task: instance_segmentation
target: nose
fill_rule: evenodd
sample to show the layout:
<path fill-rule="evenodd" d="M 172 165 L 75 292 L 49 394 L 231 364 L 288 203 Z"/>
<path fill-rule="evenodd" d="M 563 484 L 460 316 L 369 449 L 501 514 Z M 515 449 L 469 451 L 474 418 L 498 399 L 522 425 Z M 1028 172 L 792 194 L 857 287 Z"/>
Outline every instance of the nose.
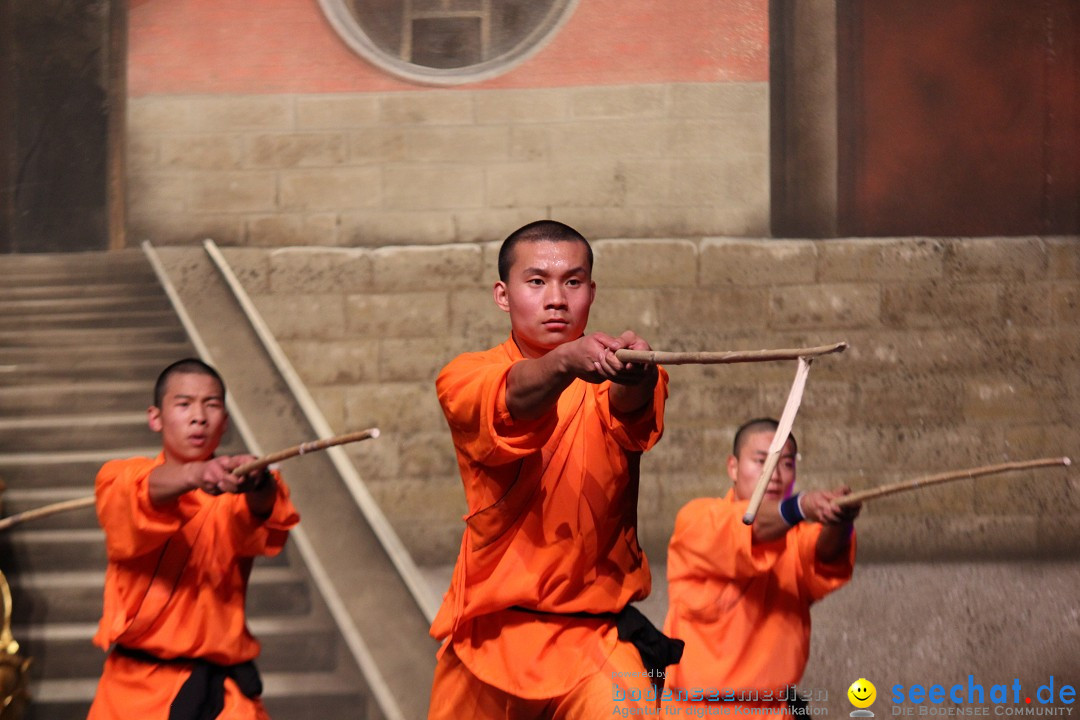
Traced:
<path fill-rule="evenodd" d="M 206 424 L 207 420 L 207 415 L 204 407 L 200 404 L 197 403 L 193 405 L 191 417 L 192 423 L 200 425 Z"/>
<path fill-rule="evenodd" d="M 544 300 L 546 309 L 565 309 L 567 306 L 567 300 L 565 291 L 561 283 L 554 282 L 547 285 Z"/>

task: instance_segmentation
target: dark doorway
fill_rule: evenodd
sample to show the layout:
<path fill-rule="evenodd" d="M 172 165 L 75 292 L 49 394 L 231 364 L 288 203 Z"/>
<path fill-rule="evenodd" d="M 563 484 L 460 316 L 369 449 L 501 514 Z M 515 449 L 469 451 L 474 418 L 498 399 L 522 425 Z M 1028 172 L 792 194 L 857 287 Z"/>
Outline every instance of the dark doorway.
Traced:
<path fill-rule="evenodd" d="M 123 242 L 123 134 L 126 3 L 121 0 L 5 0 L 0 3 L 0 231 L 0 251 L 24 253 L 105 249 Z"/>
<path fill-rule="evenodd" d="M 977 235 L 1068 234 L 1080 232 L 1080 4 L 1074 0 L 837 0 L 838 232 L 843 235 Z"/>

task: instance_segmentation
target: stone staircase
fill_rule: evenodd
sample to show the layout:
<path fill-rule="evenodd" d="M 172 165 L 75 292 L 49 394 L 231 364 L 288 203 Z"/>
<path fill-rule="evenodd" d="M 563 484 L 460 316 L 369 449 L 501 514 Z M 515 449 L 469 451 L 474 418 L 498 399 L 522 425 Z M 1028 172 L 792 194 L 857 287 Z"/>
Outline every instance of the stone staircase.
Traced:
<path fill-rule="evenodd" d="M 0 256 L 0 479 L 7 485 L 2 497 L 4 515 L 92 493 L 94 476 L 103 462 L 114 457 L 157 454 L 159 438 L 147 428 L 145 414 L 157 373 L 172 360 L 196 354 L 143 253 L 134 250 L 111 253 Z M 13 632 L 25 655 L 31 657 L 32 704 L 26 720 L 55 720 L 85 717 L 105 654 L 90 643 L 101 609 L 105 559 L 103 537 L 92 510 L 80 510 L 29 523 L 0 534 L 0 565 L 13 590 Z M 249 623 L 264 645 L 259 665 L 264 677 L 266 706 L 276 720 L 336 719 L 380 717 L 354 661 L 292 544 L 280 558 L 256 561 L 248 597 Z M 227 437 L 225 451 L 240 451 L 239 438 Z"/>

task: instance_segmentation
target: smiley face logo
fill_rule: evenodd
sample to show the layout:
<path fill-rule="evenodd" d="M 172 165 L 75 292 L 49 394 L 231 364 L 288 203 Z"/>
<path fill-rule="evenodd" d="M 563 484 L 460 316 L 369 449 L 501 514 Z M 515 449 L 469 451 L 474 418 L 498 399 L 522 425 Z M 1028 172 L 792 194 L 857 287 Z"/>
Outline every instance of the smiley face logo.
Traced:
<path fill-rule="evenodd" d="M 872 683 L 864 678 L 860 678 L 849 687 L 847 693 L 849 700 L 854 707 L 861 708 L 866 708 L 873 704 L 876 698 L 876 688 Z"/>

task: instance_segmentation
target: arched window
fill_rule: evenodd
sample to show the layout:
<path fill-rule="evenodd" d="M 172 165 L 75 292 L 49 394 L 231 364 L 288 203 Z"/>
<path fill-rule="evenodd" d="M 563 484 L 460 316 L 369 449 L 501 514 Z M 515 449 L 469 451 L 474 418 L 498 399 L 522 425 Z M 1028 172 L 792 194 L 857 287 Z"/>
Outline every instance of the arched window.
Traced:
<path fill-rule="evenodd" d="M 506 72 L 537 51 L 571 13 L 578 0 L 320 0 L 323 11 L 346 43 L 366 59 L 388 72 L 413 81 L 438 84 L 454 84 L 484 80 Z"/>

